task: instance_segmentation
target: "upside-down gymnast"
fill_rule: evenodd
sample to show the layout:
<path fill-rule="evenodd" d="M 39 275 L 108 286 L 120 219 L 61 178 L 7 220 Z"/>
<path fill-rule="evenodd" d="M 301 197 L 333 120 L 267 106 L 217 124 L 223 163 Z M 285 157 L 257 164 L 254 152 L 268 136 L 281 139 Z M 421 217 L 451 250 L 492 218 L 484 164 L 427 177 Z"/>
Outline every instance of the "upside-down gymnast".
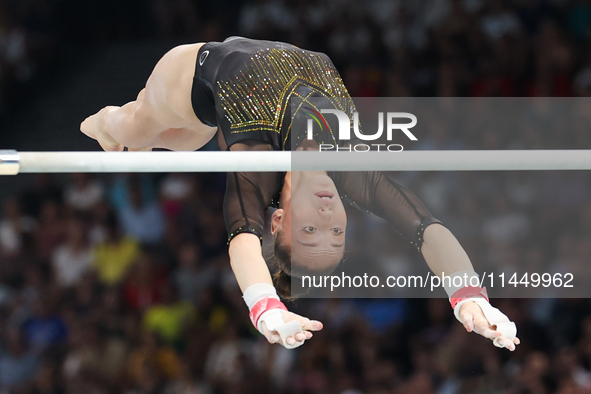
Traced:
<path fill-rule="evenodd" d="M 439 277 L 444 272 L 459 276 L 477 276 L 467 255 L 453 234 L 432 216 L 416 196 L 381 172 L 331 173 L 318 171 L 285 173 L 229 173 L 223 210 L 229 238 L 229 253 L 231 265 L 255 326 L 271 343 L 279 343 L 288 348 L 297 347 L 312 337 L 312 332 L 322 330 L 322 323 L 289 312 L 278 296 L 291 297 L 290 281 L 305 273 L 330 273 L 343 258 L 346 223 L 346 215 L 339 194 L 359 206 L 386 219 L 421 252 L 430 269 Z M 220 148 L 230 150 L 268 150 L 315 149 L 326 140 L 339 144 L 330 130 L 315 133 L 312 141 L 295 134 L 297 114 L 291 114 L 289 102 L 294 100 L 310 104 L 310 97 L 351 99 L 337 71 L 327 55 L 301 49 L 285 43 L 231 37 L 223 42 L 199 43 L 175 47 L 160 59 L 136 100 L 119 107 L 108 106 L 81 122 L 81 132 L 97 140 L 105 151 L 140 150 L 163 148 L 173 150 L 197 150 L 217 135 Z M 489 304 L 485 288 L 445 286 L 455 315 L 468 332 L 475 332 L 492 340 L 495 345 L 513 350 L 519 342 L 514 324 L 501 312 Z M 279 206 L 271 218 L 271 231 L 275 239 L 275 257 L 280 269 L 273 279 L 263 256 L 261 243 L 265 211 L 278 199 Z"/>

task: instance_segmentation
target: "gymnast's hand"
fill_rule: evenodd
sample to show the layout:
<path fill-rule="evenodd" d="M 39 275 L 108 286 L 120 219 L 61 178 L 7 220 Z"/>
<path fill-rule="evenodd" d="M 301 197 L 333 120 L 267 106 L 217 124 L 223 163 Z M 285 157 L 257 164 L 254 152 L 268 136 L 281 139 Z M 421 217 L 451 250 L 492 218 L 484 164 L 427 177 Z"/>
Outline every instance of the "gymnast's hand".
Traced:
<path fill-rule="evenodd" d="M 299 346 L 306 340 L 311 339 L 313 335 L 311 331 L 319 331 L 323 328 L 323 324 L 319 321 L 309 319 L 291 312 L 283 311 L 282 314 L 283 321 L 286 323 L 297 321 L 303 330 L 291 336 L 286 337 L 285 341 L 286 343 L 283 342 L 278 331 L 270 331 L 264 322 L 262 323 L 264 334 L 269 343 L 278 343 L 286 347 L 291 348 Z"/>
<path fill-rule="evenodd" d="M 482 309 L 478 303 L 474 302 L 468 302 L 460 306 L 459 314 L 465 328 L 469 332 L 475 332 L 478 334 L 490 339 L 494 342 L 495 346 L 509 349 L 510 351 L 514 351 L 520 340 L 516 337 L 512 340 L 503 336 L 502 332 L 498 331 L 496 325 L 491 325 L 485 316 Z"/>

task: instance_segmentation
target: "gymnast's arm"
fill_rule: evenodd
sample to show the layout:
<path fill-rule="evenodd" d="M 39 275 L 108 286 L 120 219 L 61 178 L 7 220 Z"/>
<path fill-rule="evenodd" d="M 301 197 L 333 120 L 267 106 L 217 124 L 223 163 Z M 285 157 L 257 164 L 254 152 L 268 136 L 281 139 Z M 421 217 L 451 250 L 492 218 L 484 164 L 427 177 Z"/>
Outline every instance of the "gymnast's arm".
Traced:
<path fill-rule="evenodd" d="M 216 128 L 204 125 L 197 118 L 192 107 L 191 96 L 197 53 L 202 44 L 176 46 L 163 56 L 155 67 L 146 84 L 145 88 L 141 90 L 136 99 L 120 107 L 108 106 L 83 121 L 81 125 L 81 131 L 92 138 L 96 139 L 106 151 L 121 151 L 126 146 L 133 149 L 148 149 L 156 147 L 178 150 L 195 150 L 207 143 L 214 135 Z"/>
<path fill-rule="evenodd" d="M 227 173 L 226 191 L 224 197 L 224 219 L 229 238 L 229 254 L 231 266 L 251 313 L 251 320 L 270 343 L 281 343 L 293 347 L 312 337 L 312 331 L 322 330 L 322 323 L 314 321 L 287 311 L 279 302 L 266 261 L 263 257 L 261 243 L 265 220 L 265 212 L 281 188 L 284 173 L 262 172 L 252 173 L 246 172 L 236 173 Z M 283 322 L 274 322 L 276 330 L 268 330 L 270 321 L 265 318 L 265 312 L 258 316 L 256 310 L 260 300 L 264 304 L 266 299 L 274 299 L 263 309 L 281 316 Z M 284 333 L 286 342 L 282 342 L 279 333 L 281 325 L 296 321 L 300 326 L 293 337 Z M 267 144 L 234 144 L 231 150 L 268 150 Z"/>
<path fill-rule="evenodd" d="M 335 173 L 331 175 L 341 194 L 345 196 L 360 209 L 376 214 L 394 225 L 398 232 L 420 250 L 429 267 L 440 278 L 444 272 L 446 276 L 463 271 L 475 273 L 471 261 L 455 236 L 435 218 L 416 196 L 410 191 L 390 178 L 388 174 L 380 172 L 358 172 L 356 173 Z M 518 338 L 510 339 L 502 336 L 501 332 L 495 328 L 495 323 L 489 323 L 481 307 L 486 309 L 492 307 L 468 301 L 458 305 L 456 314 L 469 332 L 474 331 L 479 334 L 495 341 L 495 345 L 513 350 L 519 342 Z"/>
<path fill-rule="evenodd" d="M 424 240 L 421 249 L 422 254 L 430 269 L 441 278 L 443 272 L 448 276 L 453 273 L 460 271 L 474 271 L 469 258 L 457 239 L 447 228 L 439 224 L 435 223 L 425 228 L 424 235 Z M 494 341 L 496 346 L 503 347 L 513 351 L 520 341 L 517 337 L 512 339 L 504 337 L 499 328 L 495 327 L 494 321 L 489 322 L 479 304 L 472 302 L 467 302 L 460 306 L 457 314 L 468 332 L 475 332 Z M 491 308 L 489 304 L 485 306 Z"/>
<path fill-rule="evenodd" d="M 437 223 L 433 223 L 424 229 L 424 238 L 421 249 L 422 254 L 429 267 L 433 273 L 440 277 L 444 273 L 448 274 L 459 271 L 474 271 L 473 265 L 465 251 L 457 239 L 452 232 L 442 225 Z"/>
<path fill-rule="evenodd" d="M 262 255 L 262 249 L 259 237 L 251 233 L 241 233 L 232 239 L 229 245 L 229 254 L 231 266 L 240 288 L 243 292 L 249 287 L 255 284 L 262 283 L 273 285 L 272 279 L 266 263 Z"/>
<path fill-rule="evenodd" d="M 377 172 L 349 172 L 331 174 L 341 194 L 346 196 L 349 201 L 361 209 L 375 214 L 387 220 L 405 238 L 421 251 L 429 267 L 436 275 L 440 276 L 444 273 L 449 274 L 459 271 L 474 271 L 471 261 L 454 235 L 437 220 L 414 193 L 394 181 L 387 173 Z"/>
<path fill-rule="evenodd" d="M 266 263 L 262 255 L 262 250 L 259 237 L 251 233 L 240 233 L 231 240 L 229 247 L 229 253 L 231 266 L 240 287 L 244 294 L 250 286 L 259 286 L 262 284 L 272 287 L 273 285 L 270 273 Z M 312 338 L 312 331 L 320 331 L 323 327 L 321 322 L 309 319 L 286 310 L 280 313 L 285 324 L 294 321 L 298 321 L 301 331 L 292 336 L 286 338 L 287 345 L 294 346 Z M 263 329 L 262 333 L 270 343 L 281 343 L 281 339 L 277 331 L 269 330 L 264 321 L 262 324 Z"/>

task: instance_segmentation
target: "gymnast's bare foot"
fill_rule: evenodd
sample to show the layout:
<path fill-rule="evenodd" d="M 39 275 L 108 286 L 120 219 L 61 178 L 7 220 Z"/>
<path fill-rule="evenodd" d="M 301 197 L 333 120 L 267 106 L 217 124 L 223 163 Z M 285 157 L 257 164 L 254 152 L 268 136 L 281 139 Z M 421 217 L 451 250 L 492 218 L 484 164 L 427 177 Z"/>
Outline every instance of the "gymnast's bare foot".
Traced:
<path fill-rule="evenodd" d="M 95 114 L 88 117 L 81 123 L 80 128 L 81 132 L 97 141 L 102 148 L 106 151 L 124 151 L 124 146 L 115 140 L 107 133 L 104 130 L 103 124 L 104 120 L 104 114 L 111 110 L 118 108 L 114 106 L 107 106 Z"/>

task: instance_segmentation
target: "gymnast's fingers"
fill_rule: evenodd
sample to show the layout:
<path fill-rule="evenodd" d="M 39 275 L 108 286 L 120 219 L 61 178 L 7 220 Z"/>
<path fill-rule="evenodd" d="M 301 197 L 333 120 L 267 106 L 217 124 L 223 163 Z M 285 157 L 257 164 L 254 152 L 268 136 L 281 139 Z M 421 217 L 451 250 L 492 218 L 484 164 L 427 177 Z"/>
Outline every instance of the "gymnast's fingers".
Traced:
<path fill-rule="evenodd" d="M 283 321 L 286 323 L 293 321 L 297 321 L 300 325 L 303 331 L 319 331 L 323 329 L 323 324 L 319 321 L 315 320 L 311 320 L 307 318 L 285 310 L 282 314 Z"/>
<path fill-rule="evenodd" d="M 307 332 L 302 332 L 295 334 L 295 336 L 294 337 L 296 341 L 301 342 L 311 338 L 311 334 L 311 333 Z M 306 335 L 309 334 L 310 334 L 310 335 Z"/>
<path fill-rule="evenodd" d="M 501 332 L 491 328 L 491 327 L 486 319 L 483 320 L 487 321 L 485 323 L 481 322 L 476 322 L 477 318 L 475 318 L 474 331 L 475 332 L 485 337 L 493 340 L 498 338 L 502 336 Z"/>
<path fill-rule="evenodd" d="M 465 328 L 467 332 L 472 332 L 474 329 L 474 323 L 473 319 L 474 319 L 473 315 L 470 312 L 466 311 L 462 311 L 460 315 L 463 322 L 464 328 Z"/>
<path fill-rule="evenodd" d="M 295 348 L 300 346 L 304 344 L 304 342 L 312 337 L 312 333 L 311 333 L 307 331 L 303 331 L 305 332 L 300 332 L 293 335 L 285 338 L 285 344 L 289 346 L 288 348 Z"/>
<path fill-rule="evenodd" d="M 323 324 L 319 321 L 315 320 L 305 319 L 305 321 L 299 323 L 301 324 L 303 329 L 309 331 L 319 331 L 323 329 Z"/>
<path fill-rule="evenodd" d="M 514 342 L 509 339 L 502 336 L 498 336 L 500 337 L 495 338 L 493 342 L 494 342 L 495 346 L 503 348 L 506 348 L 511 351 L 514 351 L 516 347 Z"/>
<path fill-rule="evenodd" d="M 286 343 L 289 345 L 293 345 L 297 343 L 301 344 L 302 343 L 307 340 L 312 338 L 313 334 L 310 332 L 301 332 L 286 338 Z M 276 343 L 281 342 L 280 336 L 276 334 L 272 334 L 273 341 L 268 341 L 271 343 Z"/>
<path fill-rule="evenodd" d="M 467 305 L 463 309 L 461 313 L 461 317 L 465 328 L 468 332 L 474 332 L 485 337 L 493 340 L 501 336 L 502 334 L 491 326 L 487 319 L 483 315 L 482 311 L 478 305 Z"/>

